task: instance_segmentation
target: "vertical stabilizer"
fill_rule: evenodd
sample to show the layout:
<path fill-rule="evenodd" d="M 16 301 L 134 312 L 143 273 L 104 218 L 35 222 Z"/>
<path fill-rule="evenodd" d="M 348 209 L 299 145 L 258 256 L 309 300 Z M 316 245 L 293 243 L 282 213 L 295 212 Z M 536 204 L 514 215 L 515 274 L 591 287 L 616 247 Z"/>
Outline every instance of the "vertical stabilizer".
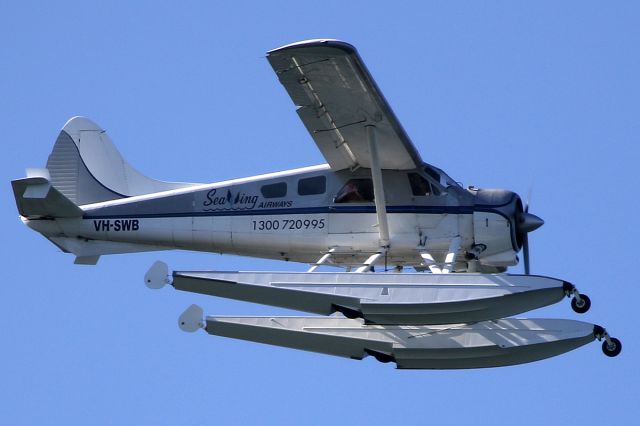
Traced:
<path fill-rule="evenodd" d="M 74 117 L 65 124 L 58 137 L 47 163 L 52 185 L 76 205 L 81 205 L 191 186 L 191 183 L 176 183 L 159 181 L 146 177 L 128 164 L 118 151 L 105 131 L 89 119 L 82 117 Z"/>

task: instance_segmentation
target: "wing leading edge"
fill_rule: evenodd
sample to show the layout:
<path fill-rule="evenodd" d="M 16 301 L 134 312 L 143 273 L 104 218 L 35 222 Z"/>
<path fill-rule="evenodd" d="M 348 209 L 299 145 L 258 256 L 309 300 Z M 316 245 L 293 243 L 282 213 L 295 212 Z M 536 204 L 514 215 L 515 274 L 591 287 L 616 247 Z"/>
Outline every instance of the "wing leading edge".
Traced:
<path fill-rule="evenodd" d="M 371 168 L 365 126 L 375 125 L 381 169 L 411 170 L 422 164 L 420 155 L 399 122 L 353 46 L 337 40 L 311 40 L 288 45 L 268 52 L 268 60 L 296 106 L 298 114 L 320 150 L 333 170 L 352 169 L 359 167 Z"/>

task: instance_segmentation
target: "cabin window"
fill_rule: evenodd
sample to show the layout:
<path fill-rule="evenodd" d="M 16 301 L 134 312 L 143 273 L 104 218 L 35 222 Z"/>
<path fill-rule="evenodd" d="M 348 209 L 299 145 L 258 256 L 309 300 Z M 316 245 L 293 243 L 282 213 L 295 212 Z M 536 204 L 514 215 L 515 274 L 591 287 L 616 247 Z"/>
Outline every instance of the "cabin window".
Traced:
<path fill-rule="evenodd" d="M 298 195 L 314 195 L 321 194 L 325 193 L 326 189 L 326 180 L 325 176 L 318 176 L 314 177 L 301 179 L 298 182 Z"/>
<path fill-rule="evenodd" d="M 427 180 L 427 179 L 420 175 L 416 173 L 408 173 L 408 176 L 413 196 L 427 196 L 432 193 L 431 184 Z"/>
<path fill-rule="evenodd" d="M 281 182 L 277 183 L 264 185 L 261 188 L 261 192 L 264 198 L 277 198 L 286 196 L 287 190 L 287 186 L 286 182 Z"/>
<path fill-rule="evenodd" d="M 366 202 L 370 202 L 374 200 L 374 193 L 372 179 L 350 179 L 339 191 L 335 198 L 335 203 L 347 203 Z"/>

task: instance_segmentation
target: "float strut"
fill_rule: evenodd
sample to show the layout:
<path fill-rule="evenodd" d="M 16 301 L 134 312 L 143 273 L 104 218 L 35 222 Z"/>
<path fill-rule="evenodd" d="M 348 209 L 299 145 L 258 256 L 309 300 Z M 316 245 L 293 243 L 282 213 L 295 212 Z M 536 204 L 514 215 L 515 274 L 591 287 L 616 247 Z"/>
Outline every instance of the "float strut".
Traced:
<path fill-rule="evenodd" d="M 573 284 L 565 283 L 566 287 L 565 292 L 568 297 L 573 296 L 571 303 L 572 308 L 575 312 L 579 313 L 583 313 L 587 312 L 590 308 L 591 304 L 591 300 L 588 296 L 584 294 L 580 294 Z"/>

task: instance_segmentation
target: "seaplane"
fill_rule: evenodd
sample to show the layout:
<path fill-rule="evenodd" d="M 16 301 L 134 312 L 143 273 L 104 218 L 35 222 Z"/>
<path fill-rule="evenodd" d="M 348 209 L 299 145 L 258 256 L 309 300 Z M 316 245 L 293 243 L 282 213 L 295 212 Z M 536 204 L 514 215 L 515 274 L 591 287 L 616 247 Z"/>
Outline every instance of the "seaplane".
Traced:
<path fill-rule="evenodd" d="M 148 287 L 158 289 L 168 284 L 178 290 L 286 308 L 308 313 L 316 316 L 205 316 L 202 308 L 192 304 L 178 319 L 179 328 L 190 333 L 201 329 L 210 334 L 355 359 L 371 356 L 381 362 L 394 362 L 400 369 L 451 369 L 497 367 L 532 362 L 565 353 L 598 339 L 606 356 L 614 357 L 620 353 L 623 345 L 600 325 L 565 319 L 526 319 L 509 317 L 569 299 L 575 313 L 587 312 L 592 301 L 566 280 L 530 274 L 528 234 L 544 225 L 517 193 L 500 189 L 464 188 L 441 169 L 425 162 L 394 114 L 353 45 L 338 40 L 326 39 L 294 43 L 267 52 L 267 59 L 295 105 L 297 113 L 325 159 L 326 164 L 212 183 L 161 182 L 144 176 L 125 161 L 103 129 L 85 117 L 73 117 L 62 127 L 44 169 L 27 169 L 27 177 L 11 181 L 21 221 L 84 265 L 96 264 L 101 255 L 175 249 L 221 253 L 303 263 L 310 267 L 301 272 L 239 271 L 171 271 L 164 262 L 154 262 L 143 279 Z M 519 264 L 518 252 L 522 251 L 525 274 L 509 274 L 506 269 Z"/>

